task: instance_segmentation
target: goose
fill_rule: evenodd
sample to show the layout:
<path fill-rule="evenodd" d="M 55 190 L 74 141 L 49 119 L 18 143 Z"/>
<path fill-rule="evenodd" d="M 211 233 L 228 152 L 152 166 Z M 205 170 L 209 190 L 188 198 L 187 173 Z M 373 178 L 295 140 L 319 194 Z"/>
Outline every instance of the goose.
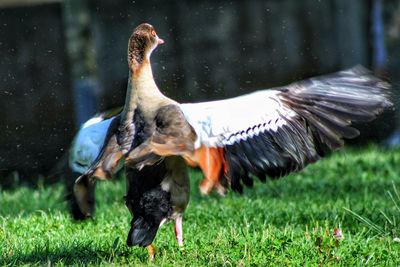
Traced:
<path fill-rule="evenodd" d="M 155 154 L 151 153 L 141 160 L 152 167 L 138 168 L 134 167 L 126 169 L 127 183 L 126 205 L 133 215 L 127 241 L 128 246 L 138 245 L 147 248 L 150 260 L 154 258 L 155 249 L 153 242 L 158 229 L 167 221 L 175 220 L 174 229 L 179 248 L 183 248 L 183 214 L 189 202 L 189 179 L 187 167 L 182 157 L 172 157 L 161 158 Z M 154 112 L 158 107 L 177 103 L 162 94 L 158 89 L 153 77 L 150 60 L 151 53 L 156 47 L 164 42 L 156 33 L 154 27 L 149 24 L 145 23 L 135 28 L 129 40 L 128 49 L 128 56 L 129 74 L 127 94 L 125 104 L 120 116 L 120 123 L 117 140 L 123 155 L 127 153 L 145 141 L 152 129 L 151 123 L 155 116 Z"/>
<path fill-rule="evenodd" d="M 125 154 L 145 140 L 146 133 L 150 131 L 148 121 L 151 116 L 151 112 L 147 107 L 159 103 L 150 101 L 143 110 L 141 105 L 135 105 L 135 101 L 128 101 L 122 109 L 110 116 L 99 115 L 88 120 L 81 128 L 74 139 L 70 152 L 69 166 L 75 172 L 81 174 L 74 184 L 74 196 L 82 213 L 88 218 L 94 214 L 94 186 L 97 179 L 103 180 L 112 179 L 120 170 L 125 170 L 127 191 L 126 189 L 125 204 L 133 216 L 127 239 L 127 245 L 146 247 L 150 261 L 154 259 L 156 249 L 153 243 L 158 229 L 166 222 L 175 221 L 174 230 L 179 248 L 183 250 L 183 215 L 189 202 L 190 187 L 187 166 L 181 157 L 174 156 L 162 158 L 154 154 L 147 157 L 146 162 L 151 165 L 143 168 L 125 168 L 122 164 Z M 151 25 L 143 24 L 134 30 L 130 39 L 135 45 L 135 49 L 128 51 L 129 63 L 141 56 L 142 69 L 138 64 L 134 75 L 130 74 L 128 82 L 128 88 L 132 87 L 141 89 L 152 88 L 155 84 L 151 71 L 147 68 L 145 62 L 149 63 L 151 51 L 158 45 L 163 43 L 163 39 L 159 39 Z M 165 104 L 174 102 L 164 96 L 160 101 Z"/>
<path fill-rule="evenodd" d="M 328 150 L 334 150 L 343 146 L 343 138 L 354 138 L 360 133 L 349 125 L 353 122 L 359 122 L 372 120 L 392 103 L 388 99 L 390 85 L 376 78 L 366 69 L 358 67 L 326 76 L 312 78 L 283 87 L 260 91 L 231 99 L 198 103 L 180 104 L 162 94 L 154 81 L 150 60 L 151 52 L 164 41 L 158 37 L 153 26 L 146 23 L 135 28 L 129 40 L 128 49 L 129 80 L 124 108 L 115 123 L 112 138 L 107 138 L 109 130 L 104 131 L 105 141 L 97 157 L 85 173 L 90 177 L 98 173 L 107 176 L 108 168 L 100 171 L 94 170 L 99 166 L 118 166 L 111 169 L 117 170 L 122 159 L 125 163 L 127 180 L 126 204 L 133 216 L 127 240 L 128 245 L 146 246 L 149 254 L 149 259 L 154 258 L 155 251 L 153 241 L 158 228 L 167 220 L 175 219 L 175 231 L 179 246 L 183 245 L 182 226 L 182 215 L 189 200 L 189 191 L 187 171 L 182 159 L 190 166 L 199 166 L 205 176 L 200 185 L 200 190 L 206 194 L 214 189 L 222 193 L 229 184 L 233 190 L 241 192 L 243 184 L 252 186 L 252 174 L 262 179 L 282 177 L 292 172 L 300 170 L 323 157 Z M 106 148 L 111 140 L 118 149 L 110 151 L 119 155 L 112 158 L 112 164 L 103 164 L 101 159 L 110 156 Z"/>
<path fill-rule="evenodd" d="M 121 116 L 121 124 L 126 125 L 121 131 L 121 136 L 130 136 L 134 127 L 129 111 L 138 109 L 143 116 L 143 131 L 136 127 L 136 135 L 141 135 L 143 141 L 137 146 L 126 150 L 125 165 L 141 169 L 152 164 L 154 155 L 163 156 L 182 156 L 190 166 L 199 166 L 205 176 L 199 186 L 202 193 L 207 194 L 214 189 L 223 193 L 228 184 L 234 191 L 243 192 L 243 185 L 253 186 L 252 175 L 262 180 L 279 178 L 300 170 L 324 157 L 328 151 L 333 151 L 342 147 L 345 139 L 351 139 L 360 135 L 359 131 L 350 125 L 355 122 L 367 122 L 372 120 L 385 109 L 392 105 L 389 96 L 390 84 L 377 78 L 368 70 L 361 66 L 327 75 L 311 78 L 280 87 L 263 90 L 228 99 L 206 102 L 181 104 L 163 95 L 154 82 L 150 61 L 150 55 L 160 40 L 155 32 L 154 27 L 148 24 L 141 24 L 136 30 L 149 29 L 151 33 L 148 38 L 155 40 L 145 53 L 139 52 L 144 42 L 132 34 L 128 46 L 128 62 L 133 84 L 128 87 L 125 109 L 125 116 Z"/>

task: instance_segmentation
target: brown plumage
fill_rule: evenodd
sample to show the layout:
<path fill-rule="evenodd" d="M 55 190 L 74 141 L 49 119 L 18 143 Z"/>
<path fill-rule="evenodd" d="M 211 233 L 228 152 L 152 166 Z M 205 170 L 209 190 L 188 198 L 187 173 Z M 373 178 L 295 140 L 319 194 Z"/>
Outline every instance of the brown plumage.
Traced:
<path fill-rule="evenodd" d="M 113 177 L 116 171 L 120 171 L 126 153 L 144 142 L 154 127 L 153 121 L 156 115 L 156 111 L 160 108 L 176 103 L 160 93 L 153 79 L 150 63 L 150 54 L 157 45 L 163 42 L 157 35 L 150 24 L 142 24 L 136 28 L 131 36 L 128 48 L 128 56 L 130 72 L 127 94 L 127 100 L 121 114 L 114 117 L 108 128 L 96 127 L 96 123 L 92 125 L 97 135 L 103 130 L 105 137 L 100 152 L 90 166 L 75 183 L 75 195 L 81 210 L 87 216 L 93 215 L 94 199 L 90 197 L 90 193 L 94 193 L 94 178 L 101 179 L 107 179 Z M 182 217 L 189 200 L 189 185 L 187 169 L 183 159 L 179 157 L 168 157 L 164 159 L 150 152 L 143 160 L 149 164 L 156 164 L 139 170 L 135 168 L 126 168 L 127 186 L 126 203 L 133 216 L 130 231 L 128 235 L 127 244 L 132 245 L 146 246 L 148 250 L 150 259 L 154 258 L 154 251 L 153 241 L 159 227 L 166 221 L 175 220 L 175 232 L 179 247 L 183 247 Z M 172 109 L 165 114 L 172 114 Z"/>
<path fill-rule="evenodd" d="M 127 168 L 127 190 L 126 203 L 133 216 L 127 242 L 129 246 L 137 245 L 147 247 L 150 259 L 154 259 L 154 251 L 153 241 L 159 227 L 166 221 L 175 220 L 175 232 L 179 247 L 183 247 L 182 217 L 189 200 L 189 185 L 187 169 L 181 157 L 169 157 L 162 159 L 154 153 L 149 152 L 140 161 L 154 166 L 140 168 L 140 172 L 136 167 Z M 129 80 L 126 101 L 121 116 L 118 139 L 124 154 L 145 143 L 157 125 L 155 121 L 162 116 L 161 123 L 174 123 L 174 126 L 184 128 L 185 120 L 167 120 L 171 116 L 178 116 L 177 110 L 172 108 L 176 102 L 164 96 L 158 89 L 154 81 L 150 61 L 150 55 L 157 45 L 164 43 L 157 35 L 153 27 L 148 24 L 141 24 L 134 31 L 129 40 L 128 49 Z M 175 147 L 176 143 L 169 145 L 167 139 L 155 136 L 153 137 L 169 147 Z M 161 134 L 168 137 L 172 132 Z M 162 110 L 162 114 L 156 111 Z"/>

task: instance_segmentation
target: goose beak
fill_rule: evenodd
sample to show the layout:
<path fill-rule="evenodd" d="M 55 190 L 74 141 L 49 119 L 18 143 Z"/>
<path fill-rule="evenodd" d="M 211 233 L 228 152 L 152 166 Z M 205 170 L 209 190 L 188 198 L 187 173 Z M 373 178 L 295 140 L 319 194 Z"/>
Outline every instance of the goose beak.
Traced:
<path fill-rule="evenodd" d="M 160 45 L 160 44 L 164 44 L 164 40 L 160 38 L 158 38 L 157 44 Z"/>

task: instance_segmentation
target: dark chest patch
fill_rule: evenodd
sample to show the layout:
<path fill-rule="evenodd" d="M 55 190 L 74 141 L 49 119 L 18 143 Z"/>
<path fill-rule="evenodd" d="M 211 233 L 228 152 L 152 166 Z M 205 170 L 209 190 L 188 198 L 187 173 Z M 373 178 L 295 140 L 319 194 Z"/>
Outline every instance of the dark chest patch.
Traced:
<path fill-rule="evenodd" d="M 145 120 L 143 114 L 143 113 L 139 108 L 135 110 L 133 121 L 133 122 L 135 126 L 135 132 L 133 142 L 132 140 L 131 150 L 135 148 L 144 142 L 150 135 L 150 126 Z"/>

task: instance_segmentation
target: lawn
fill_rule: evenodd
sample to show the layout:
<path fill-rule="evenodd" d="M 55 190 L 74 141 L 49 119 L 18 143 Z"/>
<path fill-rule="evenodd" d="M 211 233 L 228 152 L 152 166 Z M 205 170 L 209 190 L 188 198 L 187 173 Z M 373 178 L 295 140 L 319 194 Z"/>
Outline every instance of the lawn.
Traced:
<path fill-rule="evenodd" d="M 242 196 L 232 192 L 223 198 L 216 196 L 202 197 L 197 188 L 201 175 L 198 171 L 191 171 L 192 189 L 191 201 L 184 218 L 185 251 L 179 251 L 174 237 L 172 224 L 164 225 L 154 241 L 159 250 L 154 264 L 172 266 L 195 265 L 276 265 L 283 266 L 350 265 L 395 266 L 400 265 L 400 156 L 400 150 L 381 151 L 375 147 L 361 149 L 347 149 L 333 154 L 326 159 L 309 167 L 304 171 L 276 181 L 269 181 L 265 184 L 257 182 L 252 190 L 247 189 Z M 75 222 L 70 219 L 64 199 L 64 190 L 62 184 L 46 187 L 39 182 L 37 188 L 21 187 L 11 190 L 0 191 L 0 265 L 139 265 L 147 264 L 147 250 L 138 247 L 128 248 L 125 243 L 129 228 L 130 214 L 123 204 L 124 180 L 113 182 L 101 182 L 97 190 L 98 200 L 96 218 L 85 222 Z M 341 229 L 344 238 L 335 238 L 334 227 Z"/>

